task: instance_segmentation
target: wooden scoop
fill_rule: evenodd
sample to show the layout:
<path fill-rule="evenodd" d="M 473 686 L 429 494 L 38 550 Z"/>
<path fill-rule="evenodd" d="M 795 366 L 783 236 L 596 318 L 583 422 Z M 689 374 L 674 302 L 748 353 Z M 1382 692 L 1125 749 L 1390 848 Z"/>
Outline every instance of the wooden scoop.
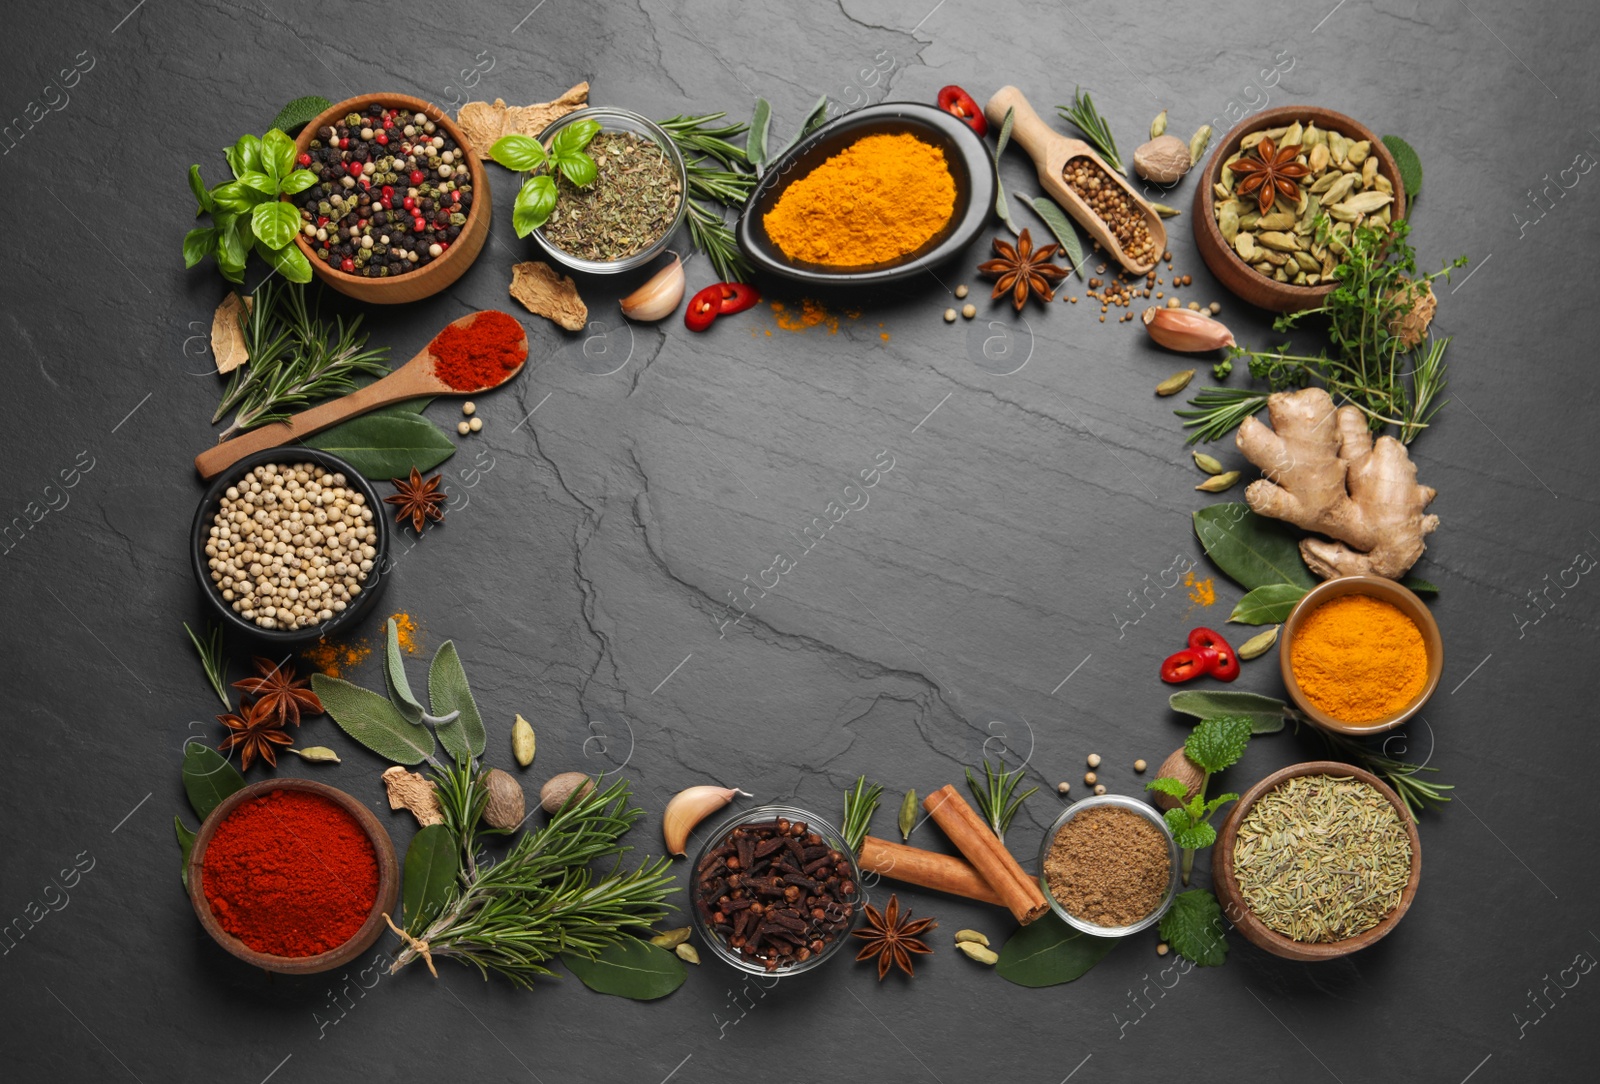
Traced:
<path fill-rule="evenodd" d="M 495 383 L 468 389 L 457 388 L 447 384 L 436 375 L 431 349 L 438 336 L 404 365 L 384 377 L 353 392 L 295 415 L 286 422 L 264 425 L 204 451 L 195 458 L 195 467 L 203 479 L 211 479 L 245 457 L 260 451 L 294 442 L 353 417 L 393 403 L 422 396 L 478 394 L 498 386 L 516 375 L 525 363 L 527 338 L 523 335 L 524 362 L 505 372 Z M 455 320 L 448 326 L 462 328 L 470 326 L 482 313 L 477 311 Z"/>
<path fill-rule="evenodd" d="M 1014 110 L 1012 138 L 1021 145 L 1036 164 L 1041 185 L 1088 233 L 1130 273 L 1143 275 L 1154 267 L 1167 247 L 1166 229 L 1159 216 L 1140 196 L 1121 173 L 1110 168 L 1088 143 L 1062 135 L 1049 127 L 1039 116 L 1017 88 L 1007 85 L 996 92 L 984 107 L 991 128 L 1000 128 L 1008 110 Z M 1090 158 L 1125 191 L 1142 212 L 1145 224 L 1154 245 L 1154 251 L 1144 262 L 1135 263 L 1130 260 L 1107 225 L 1065 182 L 1064 171 L 1069 161 L 1080 157 Z"/>

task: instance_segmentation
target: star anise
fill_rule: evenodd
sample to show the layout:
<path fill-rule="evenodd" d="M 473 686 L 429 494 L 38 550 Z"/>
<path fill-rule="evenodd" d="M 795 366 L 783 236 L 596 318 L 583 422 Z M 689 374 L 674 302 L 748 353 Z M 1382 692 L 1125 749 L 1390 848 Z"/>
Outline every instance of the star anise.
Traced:
<path fill-rule="evenodd" d="M 1297 180 L 1310 174 L 1309 166 L 1295 161 L 1302 148 L 1297 144 L 1276 148 L 1270 138 L 1263 138 L 1255 148 L 1258 158 L 1243 157 L 1226 166 L 1237 176 L 1242 175 L 1236 190 L 1239 196 L 1257 192 L 1259 212 L 1264 215 L 1272 209 L 1278 195 L 1298 202 L 1300 191 Z"/>
<path fill-rule="evenodd" d="M 216 716 L 230 732 L 218 746 L 218 752 L 225 752 L 236 747 L 240 750 L 241 771 L 248 769 L 253 759 L 258 755 L 270 766 L 276 766 L 275 745 L 289 746 L 294 740 L 283 730 L 283 725 L 277 718 L 271 700 L 261 699 L 252 703 L 241 700 L 239 712 Z"/>
<path fill-rule="evenodd" d="M 309 689 L 309 679 L 296 680 L 293 667 L 288 663 L 275 663 L 269 659 L 257 657 L 253 660 L 259 676 L 246 678 L 233 683 L 233 687 L 260 698 L 259 703 L 266 703 L 276 715 L 279 727 L 291 722 L 300 726 L 302 712 L 311 715 L 323 714 L 324 709 L 318 697 Z"/>
<path fill-rule="evenodd" d="M 427 520 L 441 521 L 444 514 L 442 506 L 448 495 L 439 488 L 442 477 L 440 473 L 424 481 L 417 469 L 412 467 L 409 480 L 391 479 L 391 483 L 397 488 L 397 493 L 384 498 L 384 502 L 401 507 L 395 521 L 402 523 L 409 517 L 415 531 L 421 533 Z"/>
<path fill-rule="evenodd" d="M 870 904 L 866 905 L 865 912 L 870 927 L 855 931 L 853 936 L 867 940 L 856 957 L 857 961 L 878 957 L 878 978 L 881 982 L 889 972 L 891 965 L 896 965 L 909 976 L 915 975 L 911 954 L 930 954 L 933 950 L 918 936 L 937 927 L 936 919 L 926 918 L 912 921 L 909 908 L 902 917 L 897 897 L 892 894 L 882 913 Z"/>
<path fill-rule="evenodd" d="M 993 246 L 998 258 L 979 264 L 978 271 L 983 274 L 999 276 L 991 297 L 996 300 L 1010 291 L 1016 311 L 1023 308 L 1031 292 L 1046 302 L 1053 300 L 1053 284 L 1067 277 L 1068 270 L 1050 263 L 1050 259 L 1060 246 L 1054 243 L 1035 249 L 1028 229 L 1023 229 L 1015 246 L 1002 238 L 994 238 Z"/>

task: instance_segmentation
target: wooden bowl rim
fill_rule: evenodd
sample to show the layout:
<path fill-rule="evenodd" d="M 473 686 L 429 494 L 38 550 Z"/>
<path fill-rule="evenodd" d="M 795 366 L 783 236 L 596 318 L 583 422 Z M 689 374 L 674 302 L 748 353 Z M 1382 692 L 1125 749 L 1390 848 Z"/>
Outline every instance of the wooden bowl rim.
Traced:
<path fill-rule="evenodd" d="M 433 103 L 409 94 L 380 92 L 358 95 L 333 104 L 306 124 L 295 139 L 297 153 L 305 153 L 316 131 L 334 119 L 374 103 L 407 106 L 413 113 L 423 112 L 446 132 L 466 154 L 475 196 L 459 237 L 464 238 L 478 215 L 481 205 L 490 199 L 486 168 L 471 143 L 453 119 Z M 297 232 L 295 240 L 314 268 L 331 283 L 380 289 L 409 280 L 413 284 L 444 268 L 455 266 L 451 262 L 462 249 L 453 244 L 444 255 L 416 271 L 393 277 L 375 278 L 347 273 L 320 260 L 302 232 Z M 476 259 L 477 252 L 467 257 L 469 263 Z"/>
<path fill-rule="evenodd" d="M 187 864 L 187 887 L 191 903 L 203 928 L 221 947 L 242 961 L 270 971 L 288 974 L 308 974 L 332 970 L 353 960 L 375 942 L 386 925 L 383 915 L 394 911 L 399 889 L 399 866 L 393 842 L 377 817 L 354 796 L 320 781 L 295 777 L 268 778 L 247 785 L 221 801 L 205 819 L 196 835 Z M 206 850 L 220 825 L 240 804 L 276 790 L 297 790 L 322 796 L 353 816 L 372 843 L 378 866 L 379 882 L 373 906 L 362 926 L 344 943 L 323 953 L 305 957 L 288 957 L 256 951 L 223 929 L 210 908 L 203 889 L 203 861 Z"/>
<path fill-rule="evenodd" d="M 1273 772 L 1248 789 L 1235 804 L 1224 821 L 1213 851 L 1213 880 L 1227 919 L 1254 945 L 1282 958 L 1309 962 L 1341 957 L 1368 947 L 1390 933 L 1408 911 L 1416 895 L 1420 881 L 1421 866 L 1420 837 L 1410 811 L 1392 788 L 1373 774 L 1352 764 L 1330 760 L 1300 762 Z M 1240 823 L 1258 799 L 1290 778 L 1319 774 L 1349 776 L 1373 786 L 1391 803 L 1407 833 L 1412 850 L 1409 880 L 1395 909 L 1373 928 L 1340 941 L 1325 943 L 1301 942 L 1270 929 L 1244 906 L 1234 869 L 1232 854 Z"/>
<path fill-rule="evenodd" d="M 1279 651 L 1280 675 L 1293 704 L 1317 726 L 1336 733 L 1360 736 L 1377 734 L 1393 730 L 1417 716 L 1436 690 L 1441 679 L 1444 660 L 1443 640 L 1435 618 L 1420 597 L 1397 581 L 1370 575 L 1353 575 L 1330 579 L 1316 586 L 1298 601 L 1284 622 Z M 1368 723 L 1347 723 L 1325 712 L 1310 701 L 1299 685 L 1292 666 L 1292 645 L 1302 623 L 1313 610 L 1330 600 L 1352 594 L 1361 594 L 1394 604 L 1416 624 L 1422 636 L 1428 660 L 1428 677 L 1418 695 L 1400 711 Z"/>
<path fill-rule="evenodd" d="M 1308 119 L 1323 127 L 1323 120 L 1346 136 L 1354 132 L 1358 140 L 1369 140 L 1380 162 L 1380 170 L 1394 185 L 1393 218 L 1405 219 L 1407 196 L 1397 163 L 1380 137 L 1364 124 L 1331 108 L 1306 103 L 1286 105 L 1265 110 L 1245 118 L 1228 131 L 1207 162 L 1202 179 L 1196 190 L 1195 221 L 1196 242 L 1203 254 L 1208 247 L 1235 269 L 1261 281 L 1263 296 L 1273 296 L 1279 304 L 1263 306 L 1278 311 L 1295 311 L 1316 307 L 1334 289 L 1336 282 L 1309 287 L 1276 282 L 1262 275 L 1243 261 L 1222 236 L 1215 220 L 1215 198 L 1212 187 L 1219 180 L 1222 164 L 1235 151 L 1244 136 L 1254 132 Z M 1250 303 L 1257 303 L 1230 287 L 1230 291 Z"/>

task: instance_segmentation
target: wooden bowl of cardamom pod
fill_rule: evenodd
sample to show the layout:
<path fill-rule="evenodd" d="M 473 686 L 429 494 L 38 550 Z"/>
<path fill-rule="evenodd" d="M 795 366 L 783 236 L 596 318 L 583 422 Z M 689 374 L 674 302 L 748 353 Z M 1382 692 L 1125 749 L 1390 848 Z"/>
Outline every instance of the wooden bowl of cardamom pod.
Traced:
<path fill-rule="evenodd" d="M 1331 272 L 1339 263 L 1337 247 L 1318 238 L 1314 221 L 1325 213 L 1335 236 L 1347 236 L 1356 225 L 1404 219 L 1407 198 L 1398 165 L 1381 139 L 1362 123 L 1336 111 L 1312 105 L 1287 105 L 1252 115 L 1228 132 L 1208 161 L 1197 186 L 1193 213 L 1196 244 L 1206 264 L 1227 289 L 1252 305 L 1278 312 L 1297 312 L 1320 306 L 1336 284 Z M 1302 149 L 1287 162 L 1305 167 L 1306 176 L 1288 179 L 1301 193 L 1292 207 L 1279 194 L 1266 214 L 1260 213 L 1259 189 L 1242 195 L 1236 190 L 1245 177 L 1224 168 L 1238 154 L 1258 157 L 1262 138 L 1271 138 L 1276 149 L 1297 145 Z M 1331 190 L 1337 199 L 1323 199 Z"/>

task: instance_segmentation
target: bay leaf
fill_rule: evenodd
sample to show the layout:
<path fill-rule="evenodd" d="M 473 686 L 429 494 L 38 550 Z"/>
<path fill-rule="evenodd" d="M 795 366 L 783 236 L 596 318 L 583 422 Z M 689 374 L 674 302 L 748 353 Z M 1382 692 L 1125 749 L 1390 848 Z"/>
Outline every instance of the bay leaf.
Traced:
<path fill-rule="evenodd" d="M 1243 502 L 1229 502 L 1198 509 L 1193 515 L 1194 529 L 1208 556 L 1225 573 L 1248 591 L 1270 584 L 1295 584 L 1308 590 L 1318 582 L 1310 573 L 1300 555 L 1296 536 L 1281 522 L 1257 515 Z"/>
<path fill-rule="evenodd" d="M 196 837 L 196 833 L 188 829 L 179 816 L 174 815 L 174 823 L 177 837 L 181 850 L 180 880 L 186 889 L 187 886 L 187 868 Z"/>
<path fill-rule="evenodd" d="M 455 835 L 443 824 L 433 824 L 419 829 L 408 848 L 404 864 L 403 897 L 404 929 L 416 935 L 430 923 L 450 901 L 454 893 L 460 866 L 460 849 Z"/>
<path fill-rule="evenodd" d="M 1287 705 L 1284 701 L 1257 693 L 1242 691 L 1186 690 L 1172 693 L 1168 702 L 1172 710 L 1204 720 L 1226 715 L 1250 718 L 1252 734 L 1274 733 L 1282 730 L 1285 722 Z"/>
<path fill-rule="evenodd" d="M 674 992 L 687 978 L 687 967 L 674 953 L 639 938 L 626 936 L 603 949 L 591 959 L 576 953 L 563 953 L 561 958 L 568 968 L 588 987 L 596 992 L 637 1000 L 653 1000 Z"/>
<path fill-rule="evenodd" d="M 1407 576 L 1398 582 L 1402 585 L 1418 595 L 1426 595 L 1437 596 L 1440 592 L 1439 587 L 1430 582 L 1414 576 Z"/>
<path fill-rule="evenodd" d="M 192 808 L 202 821 L 226 798 L 244 786 L 245 782 L 238 770 L 214 749 L 196 742 L 190 742 L 185 748 L 182 770 L 183 783 Z"/>
<path fill-rule="evenodd" d="M 399 713 L 411 724 L 420 725 L 424 710 L 411 691 L 405 672 L 403 658 L 399 644 L 397 624 L 391 616 L 386 626 L 385 676 L 391 702 Z"/>
<path fill-rule="evenodd" d="M 1084 277 L 1081 267 L 1084 262 L 1084 254 L 1075 227 L 1058 205 L 1047 197 L 1041 196 L 1033 198 L 1032 205 L 1036 212 L 1057 239 L 1073 271 L 1081 281 Z"/>
<path fill-rule="evenodd" d="M 386 697 L 343 680 L 318 673 L 311 676 L 312 686 L 329 716 L 352 738 L 377 754 L 398 764 L 415 765 L 432 755 L 435 745 L 433 734 L 425 727 L 412 725 Z"/>
<path fill-rule="evenodd" d="M 1256 625 L 1281 623 L 1302 597 L 1307 593 L 1305 588 L 1295 584 L 1268 584 L 1249 591 L 1235 606 L 1228 620 L 1239 624 Z"/>
<path fill-rule="evenodd" d="M 428 679 L 431 713 L 436 716 L 445 716 L 456 710 L 460 714 L 450 723 L 436 727 L 440 742 L 458 761 L 481 755 L 486 744 L 486 732 L 453 641 L 447 640 L 439 646 L 430 666 Z"/>
<path fill-rule="evenodd" d="M 1117 939 L 1094 937 L 1074 929 L 1052 913 L 1020 929 L 1006 942 L 999 955 L 996 972 L 1008 981 L 1026 987 L 1045 987 L 1073 981 L 1091 969 L 1118 943 Z"/>
<path fill-rule="evenodd" d="M 409 412 L 369 414 L 354 418 L 307 438 L 305 444 L 341 457 L 364 476 L 373 479 L 405 477 L 413 467 L 419 471 L 431 470 L 454 454 L 455 446 L 438 426 L 425 418 Z"/>

